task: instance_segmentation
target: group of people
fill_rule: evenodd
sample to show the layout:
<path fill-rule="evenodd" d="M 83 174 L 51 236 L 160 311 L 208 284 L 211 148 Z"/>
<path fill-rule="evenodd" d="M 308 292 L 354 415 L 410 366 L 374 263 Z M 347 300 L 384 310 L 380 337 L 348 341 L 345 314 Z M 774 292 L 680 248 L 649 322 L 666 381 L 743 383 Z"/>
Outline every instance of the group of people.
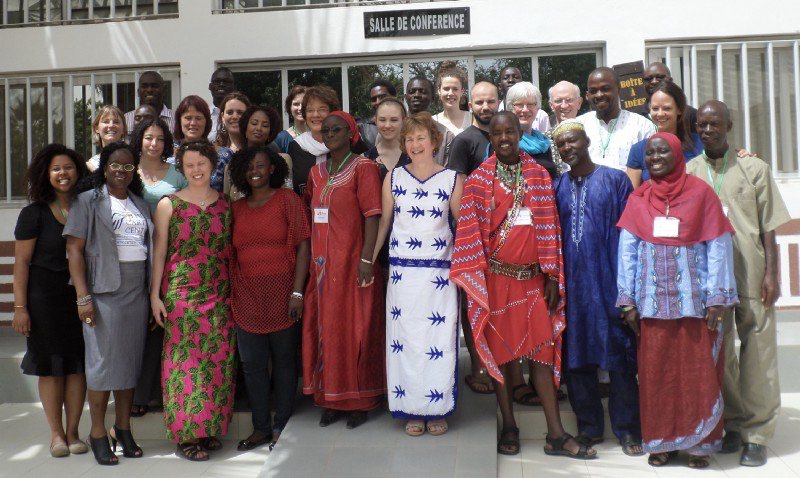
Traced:
<path fill-rule="evenodd" d="M 593 110 L 580 116 L 580 87 L 563 80 L 548 90 L 552 117 L 542 111 L 542 93 L 513 66 L 502 69 L 499 85 L 479 81 L 470 91 L 467 112 L 460 108 L 468 86 L 466 74 L 451 62 L 443 63 L 434 82 L 419 76 L 409 81 L 403 103 L 391 82 L 379 78 L 368 89 L 375 117 L 357 120 L 342 110 L 336 93 L 329 86 L 294 87 L 284 103 L 292 125 L 283 131 L 275 108 L 251 104 L 225 67 L 215 71 L 209 84 L 213 109 L 199 96 L 186 96 L 173 112 L 163 104 L 163 79 L 154 71 L 139 76 L 140 107 L 125 114 L 111 105 L 99 109 L 92 128 L 101 154 L 86 161 L 63 145 L 48 145 L 33 158 L 28 172 L 30 205 L 21 211 L 16 229 L 14 329 L 29 337 L 22 373 L 39 376 L 40 397 L 51 429 L 53 457 L 92 452 L 100 465 L 118 464 L 117 444 L 129 459 L 144 456 L 131 433 L 131 417 L 143 415 L 154 401 L 162 401 L 167 435 L 183 458 L 201 462 L 221 447 L 231 418 L 238 359 L 252 412 L 253 433 L 237 445 L 241 451 L 276 442 L 292 414 L 300 370 L 303 390 L 322 410 L 319 426 L 326 427 L 345 417 L 347 428 L 357 428 L 383 403 L 411 436 L 445 434 L 458 402 L 459 321 L 473 363 L 464 383 L 476 393 L 495 393 L 503 421 L 497 449 L 501 454 L 519 454 L 520 442 L 512 404 L 542 405 L 547 423 L 545 454 L 592 460 L 605 433 L 599 381 L 608 381 L 610 425 L 624 452 L 660 467 L 685 450 L 691 467 L 707 467 L 712 452 L 742 452 L 742 465 L 761 466 L 780 408 L 773 305 L 778 295 L 775 229 L 790 219 L 765 161 L 728 145 L 731 117 L 725 104 L 711 100 L 693 111 L 662 63 L 647 67 L 648 116 L 620 109 L 618 80 L 613 70 L 602 66 L 588 75 L 586 97 Z M 579 425 L 575 437 L 564 430 L 559 412 L 563 383 Z M 91 421 L 88 448 L 77 432 L 87 390 Z M 116 421 L 106 429 L 106 407 L 113 390 Z M 445 110 L 433 117 L 428 110 L 436 92 Z M 733 347 L 736 332 L 742 342 L 739 357 Z"/>

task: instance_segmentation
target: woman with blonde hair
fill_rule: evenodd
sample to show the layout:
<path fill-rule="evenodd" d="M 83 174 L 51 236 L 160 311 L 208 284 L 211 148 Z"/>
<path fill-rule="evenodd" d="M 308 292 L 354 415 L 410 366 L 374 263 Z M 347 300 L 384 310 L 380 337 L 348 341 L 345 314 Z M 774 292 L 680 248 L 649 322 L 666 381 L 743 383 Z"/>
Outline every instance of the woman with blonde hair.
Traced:
<path fill-rule="evenodd" d="M 121 141 L 128 136 L 127 126 L 122 111 L 114 105 L 104 105 L 97 110 L 94 120 L 92 122 L 92 141 L 97 147 L 101 149 L 113 143 Z M 98 168 L 99 163 L 100 153 L 98 152 L 87 161 L 86 165 L 90 172 Z"/>

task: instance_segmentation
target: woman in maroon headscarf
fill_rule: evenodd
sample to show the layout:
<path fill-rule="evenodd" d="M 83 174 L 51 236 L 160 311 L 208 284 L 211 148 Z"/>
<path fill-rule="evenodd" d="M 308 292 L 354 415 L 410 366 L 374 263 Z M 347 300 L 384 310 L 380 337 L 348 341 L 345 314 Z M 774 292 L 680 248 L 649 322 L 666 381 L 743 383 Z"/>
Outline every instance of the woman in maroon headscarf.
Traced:
<path fill-rule="evenodd" d="M 381 284 L 380 271 L 372 262 L 381 206 L 381 191 L 377 163 L 351 151 L 359 140 L 359 131 L 351 115 L 340 111 L 333 111 L 323 120 L 320 131 L 322 140 L 329 152 L 325 161 L 311 168 L 303 195 L 312 212 L 311 258 L 310 277 L 306 292 L 303 319 L 303 366 L 304 394 L 313 394 L 316 405 L 325 408 L 319 426 L 327 426 L 338 420 L 343 412 L 350 412 L 346 427 L 354 428 L 366 422 L 367 411 L 376 408 L 385 392 L 385 355 L 383 312 L 383 289 L 373 283 Z"/>
<path fill-rule="evenodd" d="M 733 270 L 732 235 L 734 231 L 712 189 L 700 179 L 687 175 L 680 140 L 672 133 L 657 133 L 648 140 L 645 151 L 645 163 L 652 179 L 632 193 L 618 225 L 621 229 L 619 248 L 618 295 L 617 305 L 623 310 L 623 319 L 638 336 L 637 349 L 641 420 L 644 451 L 650 453 L 648 463 L 654 466 L 663 466 L 681 450 L 688 452 L 690 468 L 708 467 L 708 455 L 721 448 L 723 425 L 722 383 L 724 372 L 722 325 L 722 309 L 738 303 Z"/>

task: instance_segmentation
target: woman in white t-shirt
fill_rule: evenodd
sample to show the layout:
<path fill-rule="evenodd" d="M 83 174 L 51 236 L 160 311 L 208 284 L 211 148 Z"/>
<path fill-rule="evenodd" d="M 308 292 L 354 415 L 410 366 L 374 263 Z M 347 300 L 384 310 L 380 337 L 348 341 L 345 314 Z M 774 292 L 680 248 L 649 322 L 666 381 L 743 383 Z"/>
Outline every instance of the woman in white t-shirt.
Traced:
<path fill-rule="evenodd" d="M 470 126 L 472 122 L 472 116 L 470 112 L 462 110 L 460 106 L 461 101 L 465 94 L 468 84 L 468 80 L 465 72 L 452 61 L 445 61 L 439 67 L 436 84 L 438 96 L 444 111 L 433 116 L 433 119 L 447 128 L 453 135 L 457 135 Z"/>

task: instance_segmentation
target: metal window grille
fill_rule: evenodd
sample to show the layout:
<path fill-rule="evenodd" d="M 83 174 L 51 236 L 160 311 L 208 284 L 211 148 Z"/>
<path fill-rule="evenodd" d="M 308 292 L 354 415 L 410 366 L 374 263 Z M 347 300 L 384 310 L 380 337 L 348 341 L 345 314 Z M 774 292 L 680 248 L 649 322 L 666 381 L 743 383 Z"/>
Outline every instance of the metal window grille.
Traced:
<path fill-rule="evenodd" d="M 138 20 L 152 18 L 176 17 L 178 13 L 178 0 L 0 0 L 2 11 L 0 18 L 0 28 L 66 24 L 134 19 Z"/>
<path fill-rule="evenodd" d="M 772 40 L 750 39 L 710 42 L 661 42 L 647 46 L 648 62 L 662 61 L 671 69 L 674 80 L 682 86 L 690 103 L 695 107 L 707 100 L 716 99 L 726 102 L 731 110 L 734 129 L 732 133 L 737 145 L 755 153 L 770 164 L 774 175 L 779 178 L 800 178 L 800 38 L 781 38 Z"/>

